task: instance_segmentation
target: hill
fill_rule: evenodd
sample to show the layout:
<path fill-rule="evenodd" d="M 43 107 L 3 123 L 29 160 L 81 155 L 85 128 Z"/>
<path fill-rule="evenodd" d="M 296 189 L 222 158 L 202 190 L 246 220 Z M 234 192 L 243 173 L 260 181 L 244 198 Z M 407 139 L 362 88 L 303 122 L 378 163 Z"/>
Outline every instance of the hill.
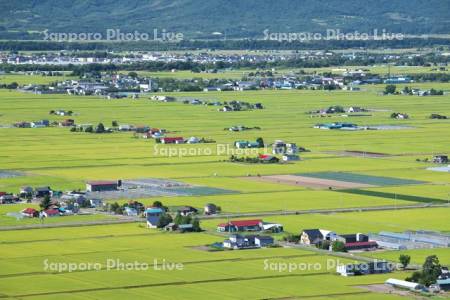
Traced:
<path fill-rule="evenodd" d="M 126 1 L 106 0 L 12 0 L 0 2 L 0 37 L 5 38 L 9 35 L 26 34 L 43 31 L 47 29 L 51 32 L 103 32 L 110 28 L 130 32 L 136 30 L 143 32 L 153 32 L 154 28 L 183 33 L 187 37 L 205 38 L 213 37 L 213 32 L 223 33 L 215 36 L 262 38 L 265 29 L 275 32 L 324 32 L 328 29 L 340 29 L 346 32 L 355 31 L 372 33 L 374 29 L 411 34 L 450 33 L 450 2 L 439 0 L 379 0 L 375 1 L 345 0 L 329 0 L 325 1 L 307 0 L 203 0 L 173 0 L 169 1 L 157 0 L 130 0 Z"/>

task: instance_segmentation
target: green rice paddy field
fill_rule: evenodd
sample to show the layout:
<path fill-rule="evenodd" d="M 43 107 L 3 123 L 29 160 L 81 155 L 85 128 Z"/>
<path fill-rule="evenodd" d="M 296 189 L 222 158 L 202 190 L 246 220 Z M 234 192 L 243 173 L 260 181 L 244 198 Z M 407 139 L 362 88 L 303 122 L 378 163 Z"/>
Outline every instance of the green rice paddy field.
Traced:
<path fill-rule="evenodd" d="M 210 100 L 239 100 L 264 103 L 265 110 L 222 113 L 213 106 L 200 106 L 177 103 L 157 103 L 146 98 L 113 100 L 61 95 L 36 95 L 0 90 L 0 169 L 21 172 L 21 176 L 0 179 L 0 191 L 17 192 L 21 186 L 49 186 L 57 190 L 83 189 L 86 180 L 153 178 L 172 179 L 194 185 L 231 190 L 236 193 L 199 196 L 155 197 L 139 200 L 148 205 L 157 199 L 169 206 L 188 205 L 201 208 L 207 203 L 219 204 L 225 213 L 280 212 L 262 219 L 283 224 L 287 232 L 297 234 L 305 228 L 323 228 L 342 233 L 415 230 L 422 229 L 450 232 L 449 218 L 450 174 L 425 170 L 433 163 L 421 161 L 437 154 L 450 154 L 450 120 L 429 120 L 431 112 L 450 116 L 450 96 L 421 97 L 405 96 L 380 96 L 378 87 L 360 92 L 286 91 L 271 91 L 173 94 Z M 144 223 L 67 227 L 19 230 L 20 225 L 39 224 L 34 220 L 18 220 L 6 215 L 37 204 L 0 205 L 0 226 L 19 226 L 15 230 L 0 231 L 0 298 L 27 299 L 280 299 L 312 298 L 317 299 L 405 299 L 397 295 L 373 293 L 357 286 L 382 283 L 389 277 L 403 279 L 409 275 L 403 272 L 348 278 L 335 275 L 335 268 L 326 267 L 335 257 L 303 249 L 287 248 L 273 248 L 239 251 L 205 251 L 204 245 L 222 241 L 224 237 L 215 232 L 215 226 L 224 220 L 217 219 L 201 221 L 205 232 L 189 234 L 176 234 L 145 228 Z M 97 124 L 102 121 L 108 127 L 114 119 L 120 124 L 148 125 L 169 130 L 170 136 L 203 137 L 215 140 L 213 144 L 158 146 L 152 139 L 135 138 L 130 132 L 104 134 L 72 133 L 66 128 L 9 128 L 14 122 L 46 119 L 57 121 L 64 117 L 49 116 L 48 111 L 57 109 L 73 110 L 76 124 Z M 260 136 L 267 144 L 279 139 L 307 148 L 312 152 L 301 153 L 301 161 L 282 164 L 248 164 L 226 162 L 227 158 L 236 152 L 231 143 L 238 140 L 255 140 Z M 346 178 L 396 178 L 393 185 L 381 184 L 358 190 L 318 190 L 303 186 L 246 179 L 250 175 L 317 174 L 322 172 L 344 172 Z M 359 106 L 374 110 L 365 117 L 349 117 L 311 118 L 306 112 L 332 105 Z M 313 129 L 315 123 L 349 122 L 361 125 L 407 125 L 408 130 L 344 131 Z M 365 208 L 390 205 L 397 208 L 386 211 L 284 215 L 282 211 L 303 211 L 319 209 Z M 421 264 L 427 255 L 437 254 L 444 265 L 450 265 L 450 251 L 446 249 L 428 250 L 407 250 L 414 264 Z M 46 263 L 96 263 L 97 269 L 56 272 L 45 268 Z M 148 270 L 108 270 L 107 259 L 150 264 Z M 290 272 L 264 269 L 267 263 L 317 264 L 317 269 L 297 270 Z M 112 218 L 102 215 L 54 218 L 53 224 L 88 222 Z M 396 261 L 401 251 L 377 251 L 363 255 Z M 223 129 L 235 125 L 258 126 L 262 129 L 231 133 Z M 380 158 L 350 156 L 346 151 L 376 152 L 386 155 Z M 405 205 L 442 204 L 440 208 L 399 209 Z M 411 115 L 409 120 L 394 120 L 389 117 L 392 112 L 402 112 Z M 182 270 L 161 270 L 165 263 L 181 263 Z M 428 87 L 450 90 L 450 84 L 429 83 Z M 340 262 L 350 261 L 339 257 Z"/>

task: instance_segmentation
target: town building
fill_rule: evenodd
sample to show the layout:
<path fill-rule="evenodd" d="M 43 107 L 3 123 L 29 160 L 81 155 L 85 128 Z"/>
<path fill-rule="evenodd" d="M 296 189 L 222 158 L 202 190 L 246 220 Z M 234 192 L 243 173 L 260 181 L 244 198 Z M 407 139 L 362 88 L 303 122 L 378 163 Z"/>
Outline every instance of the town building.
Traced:
<path fill-rule="evenodd" d="M 118 189 L 119 183 L 118 181 L 91 181 L 86 183 L 86 190 L 89 192 L 95 192 L 110 191 L 114 191 Z"/>

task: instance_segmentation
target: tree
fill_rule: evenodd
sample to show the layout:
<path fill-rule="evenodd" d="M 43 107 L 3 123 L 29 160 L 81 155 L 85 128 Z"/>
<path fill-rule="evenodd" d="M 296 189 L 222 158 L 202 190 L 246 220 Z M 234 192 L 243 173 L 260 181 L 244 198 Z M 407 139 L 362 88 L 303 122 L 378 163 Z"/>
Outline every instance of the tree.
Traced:
<path fill-rule="evenodd" d="M 411 94 L 412 93 L 411 89 L 407 86 L 405 86 L 403 90 L 403 93 L 406 94 Z"/>
<path fill-rule="evenodd" d="M 95 132 L 97 133 L 101 133 L 105 132 L 105 128 L 103 124 L 101 123 L 99 123 L 96 128 Z"/>
<path fill-rule="evenodd" d="M 88 133 L 92 133 L 93 131 L 93 127 L 91 126 L 87 126 L 89 127 L 86 127 L 84 131 Z"/>
<path fill-rule="evenodd" d="M 334 241 L 332 244 L 332 251 L 337 252 L 346 252 L 345 245 L 343 242 L 339 241 Z"/>
<path fill-rule="evenodd" d="M 116 202 L 112 204 L 111 204 L 109 208 L 110 208 L 110 211 L 115 213 L 120 207 L 120 205 Z"/>
<path fill-rule="evenodd" d="M 9 89 L 17 89 L 19 85 L 18 84 L 17 82 L 13 82 L 7 85 L 8 90 Z"/>
<path fill-rule="evenodd" d="M 330 241 L 325 240 L 321 242 L 322 243 L 317 244 L 317 248 L 325 250 L 329 250 L 330 245 Z"/>
<path fill-rule="evenodd" d="M 427 257 L 422 267 L 422 270 L 414 272 L 411 277 L 406 278 L 407 281 L 416 282 L 426 286 L 430 286 L 432 284 L 436 283 L 437 278 L 441 275 L 441 271 L 442 272 L 438 257 L 436 255 L 432 255 Z"/>
<path fill-rule="evenodd" d="M 49 208 L 51 204 L 51 199 L 49 195 L 46 195 L 42 200 L 39 205 L 43 210 L 45 210 Z"/>
<path fill-rule="evenodd" d="M 256 143 L 257 143 L 259 148 L 264 148 L 265 145 L 262 137 L 260 137 L 256 139 Z"/>
<path fill-rule="evenodd" d="M 159 208 L 163 207 L 163 205 L 161 201 L 154 201 L 152 206 L 155 207 Z"/>
<path fill-rule="evenodd" d="M 177 213 L 177 214 L 174 220 L 174 223 L 178 225 L 182 224 L 183 218 L 180 213 Z"/>
<path fill-rule="evenodd" d="M 384 93 L 387 94 L 394 94 L 396 90 L 396 85 L 387 85 L 385 88 L 385 89 Z"/>
<path fill-rule="evenodd" d="M 285 241 L 291 243 L 298 243 L 300 240 L 300 235 L 296 235 L 290 234 L 283 237 L 284 242 Z"/>
<path fill-rule="evenodd" d="M 423 265 L 422 272 L 422 276 L 418 283 L 420 283 L 426 286 L 430 286 L 431 284 L 436 283 L 437 278 L 440 276 L 441 272 L 441 265 L 440 265 L 438 257 L 436 255 L 432 255 L 427 257 Z"/>
<path fill-rule="evenodd" d="M 170 214 L 162 214 L 159 219 L 157 224 L 157 228 L 162 228 L 164 227 L 173 221 L 172 216 L 171 218 Z"/>
<path fill-rule="evenodd" d="M 399 257 L 399 261 L 402 265 L 403 269 L 405 269 L 408 265 L 410 263 L 411 257 L 409 255 L 401 254 Z"/>
<path fill-rule="evenodd" d="M 112 121 L 112 127 L 118 127 L 119 126 L 117 121 L 113 120 L 115 121 Z"/>
<path fill-rule="evenodd" d="M 129 76 L 133 78 L 137 78 L 138 76 L 138 74 L 136 72 L 132 71 L 128 73 L 128 77 Z"/>
<path fill-rule="evenodd" d="M 200 226 L 200 222 L 198 218 L 195 218 L 192 222 L 193 227 L 193 231 L 196 232 L 201 232 L 202 230 Z"/>

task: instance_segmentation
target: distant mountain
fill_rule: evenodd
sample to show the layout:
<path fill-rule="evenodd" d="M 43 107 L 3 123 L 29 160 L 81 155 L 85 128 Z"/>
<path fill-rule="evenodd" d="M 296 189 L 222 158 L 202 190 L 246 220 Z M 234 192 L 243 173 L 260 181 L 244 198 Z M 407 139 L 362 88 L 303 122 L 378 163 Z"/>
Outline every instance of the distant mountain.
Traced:
<path fill-rule="evenodd" d="M 153 33 L 154 28 L 175 32 L 181 32 L 187 37 L 203 38 L 220 37 L 234 38 L 239 37 L 263 38 L 263 31 L 267 29 L 271 32 L 324 32 L 328 29 L 340 29 L 344 32 L 351 32 L 355 31 L 372 33 L 374 29 L 411 34 L 450 33 L 450 0 L 375 0 L 371 1 L 357 0 L 186 0 L 11 0 L 0 1 L 0 37 L 6 38 L 8 34 L 41 32 L 47 29 L 51 32 L 96 32 L 105 33 L 106 29 L 119 29 L 125 32 L 137 31 Z"/>

